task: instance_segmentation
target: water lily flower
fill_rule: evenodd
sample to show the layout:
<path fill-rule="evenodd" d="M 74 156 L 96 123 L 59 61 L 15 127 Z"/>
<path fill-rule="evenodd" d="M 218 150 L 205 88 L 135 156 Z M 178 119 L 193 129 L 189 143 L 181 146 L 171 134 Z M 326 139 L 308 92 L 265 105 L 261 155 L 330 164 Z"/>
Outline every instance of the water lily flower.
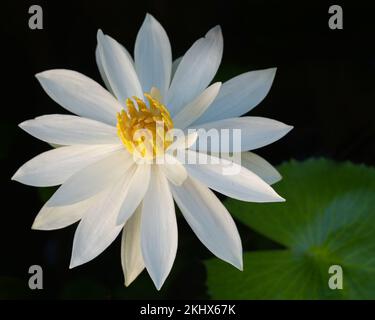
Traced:
<path fill-rule="evenodd" d="M 60 114 L 46 115 L 22 122 L 19 126 L 29 134 L 54 146 L 52 150 L 40 154 L 23 165 L 11 178 L 25 184 L 40 187 L 61 185 L 39 212 L 31 228 L 41 230 L 59 229 L 79 221 L 74 237 L 70 269 L 83 264 L 101 254 L 122 231 L 121 261 L 127 286 L 146 268 L 156 287 L 160 289 L 171 270 L 177 251 L 178 236 L 174 200 L 198 238 L 214 255 L 242 270 L 242 249 L 240 237 L 232 217 L 211 189 L 228 196 L 245 201 L 258 202 L 284 201 L 269 185 L 281 179 L 279 173 L 262 158 L 248 151 L 270 144 L 285 135 L 292 127 L 274 120 L 258 117 L 240 117 L 261 102 L 270 89 L 276 72 L 275 68 L 244 73 L 224 83 L 211 83 L 222 59 L 223 39 L 220 27 L 216 26 L 203 37 L 197 40 L 183 56 L 172 63 L 171 46 L 165 30 L 153 16 L 147 14 L 137 36 L 133 58 L 123 46 L 100 30 L 97 34 L 96 62 L 106 88 L 81 73 L 63 69 L 48 70 L 35 75 L 45 92 L 57 103 L 75 115 Z M 173 158 L 176 150 L 184 150 L 192 156 L 207 153 L 211 160 L 220 157 L 214 149 L 197 147 L 197 133 L 160 145 L 155 144 L 155 136 L 166 140 L 166 134 L 155 130 L 157 122 L 162 122 L 162 128 L 166 133 L 173 128 L 241 129 L 241 145 L 234 152 L 241 153 L 241 165 L 238 174 L 226 175 L 222 173 L 224 157 L 217 164 L 183 163 L 178 160 L 159 164 L 154 161 L 135 162 L 134 152 L 138 152 L 139 158 L 154 160 L 164 155 Z M 149 129 L 153 135 L 148 138 L 138 138 L 133 135 L 140 129 Z"/>

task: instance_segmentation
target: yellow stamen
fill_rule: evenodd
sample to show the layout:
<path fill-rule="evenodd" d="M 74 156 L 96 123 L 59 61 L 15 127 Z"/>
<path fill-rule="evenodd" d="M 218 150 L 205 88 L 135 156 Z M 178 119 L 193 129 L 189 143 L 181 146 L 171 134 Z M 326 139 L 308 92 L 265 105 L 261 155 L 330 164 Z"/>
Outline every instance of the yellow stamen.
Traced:
<path fill-rule="evenodd" d="M 138 107 L 129 97 L 126 101 L 127 110 L 121 110 L 117 115 L 117 133 L 123 144 L 129 152 L 133 154 L 135 152 L 142 157 L 151 159 L 165 152 L 163 151 L 174 141 L 167 141 L 166 136 L 167 132 L 173 128 L 173 122 L 168 110 L 154 95 L 145 93 L 148 103 L 148 107 L 145 102 L 137 97 L 133 97 Z M 153 89 L 153 93 L 158 89 Z"/>

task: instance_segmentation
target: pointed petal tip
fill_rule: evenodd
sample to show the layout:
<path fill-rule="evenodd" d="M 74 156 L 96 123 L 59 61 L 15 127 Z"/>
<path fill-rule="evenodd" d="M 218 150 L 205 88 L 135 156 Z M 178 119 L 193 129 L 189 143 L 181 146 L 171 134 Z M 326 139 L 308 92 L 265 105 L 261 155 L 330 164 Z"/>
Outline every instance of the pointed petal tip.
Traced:
<path fill-rule="evenodd" d="M 294 126 L 288 125 L 286 123 L 284 128 L 285 134 L 284 135 L 288 134 L 293 128 L 294 130 Z"/>
<path fill-rule="evenodd" d="M 105 35 L 104 35 L 103 31 L 99 28 L 97 32 L 97 38 L 98 46 L 103 40 Z"/>
<path fill-rule="evenodd" d="M 269 188 L 273 191 L 272 194 L 269 194 L 269 198 L 265 201 L 264 202 L 274 203 L 275 202 L 285 202 L 285 199 L 278 194 L 272 187 Z"/>
<path fill-rule="evenodd" d="M 31 230 L 45 231 L 49 231 L 53 229 L 50 228 L 46 228 L 45 225 L 43 227 L 43 222 L 40 222 L 40 219 L 38 219 L 38 215 L 34 220 L 32 226 L 31 225 Z"/>
<path fill-rule="evenodd" d="M 124 272 L 124 283 L 125 287 L 129 287 L 142 272 L 144 270 L 140 270 L 142 271 L 133 272 L 129 274 L 126 276 Z"/>
<path fill-rule="evenodd" d="M 157 290 L 158 291 L 160 291 L 162 286 L 162 282 L 161 284 L 158 284 L 154 283 Z"/>
<path fill-rule="evenodd" d="M 288 128 L 288 131 L 291 131 L 294 127 L 295 126 L 289 125 L 286 124 L 286 128 Z"/>
<path fill-rule="evenodd" d="M 269 76 L 272 80 L 271 81 L 271 85 L 272 83 L 273 82 L 277 72 L 277 67 L 272 67 L 265 70 L 268 70 L 269 74 Z"/>
<path fill-rule="evenodd" d="M 238 265 L 238 269 L 241 271 L 243 271 L 243 260 L 242 249 L 241 249 L 240 264 Z"/>
<path fill-rule="evenodd" d="M 165 277 L 164 279 L 160 277 L 156 278 L 155 275 L 151 275 L 149 272 L 149 274 L 154 284 L 155 288 L 159 291 L 160 291 L 165 281 Z"/>
<path fill-rule="evenodd" d="M 234 251 L 230 256 L 225 257 L 227 258 L 221 257 L 218 258 L 225 262 L 231 265 L 240 271 L 243 271 L 243 264 L 242 249 L 240 250 L 241 254 L 237 256 L 234 255 Z"/>
<path fill-rule="evenodd" d="M 138 276 L 139 274 L 135 275 L 133 275 L 126 277 L 125 276 L 125 280 L 124 283 L 125 287 L 129 287 L 134 281 Z"/>
<path fill-rule="evenodd" d="M 38 80 L 43 77 L 43 72 L 38 72 L 40 73 L 37 73 L 34 75 Z"/>
<path fill-rule="evenodd" d="M 52 69 L 50 70 L 46 70 L 35 74 L 35 76 L 37 79 L 37 80 L 41 82 L 42 79 L 49 79 L 51 74 L 54 70 L 55 71 L 59 69 Z"/>
<path fill-rule="evenodd" d="M 145 16 L 145 21 L 155 20 L 154 16 L 148 12 L 147 12 Z"/>
<path fill-rule="evenodd" d="M 75 259 L 72 258 L 69 265 L 69 269 L 72 269 L 76 267 L 81 264 L 82 263 L 80 263 Z"/>
<path fill-rule="evenodd" d="M 260 178 L 263 181 L 265 189 L 263 191 L 260 195 L 260 198 L 256 200 L 249 201 L 249 202 L 262 203 L 266 203 L 283 202 L 286 200 L 278 194 L 273 188 L 272 186 L 271 186 L 262 179 Z"/>
<path fill-rule="evenodd" d="M 75 254 L 74 245 L 73 243 L 73 251 L 71 257 L 70 263 L 69 265 L 69 269 L 72 269 L 85 263 L 89 261 L 83 259 L 79 256 Z"/>
<path fill-rule="evenodd" d="M 277 71 L 277 67 L 272 67 L 268 69 L 273 73 L 276 73 Z"/>
<path fill-rule="evenodd" d="M 239 265 L 235 265 L 235 266 L 239 271 L 243 272 L 243 263 L 241 258 L 241 263 Z"/>
<path fill-rule="evenodd" d="M 217 25 L 215 26 L 209 30 L 205 36 L 205 37 L 209 37 L 213 35 L 215 36 L 220 35 L 222 38 L 222 29 L 220 25 Z"/>
<path fill-rule="evenodd" d="M 32 230 L 41 230 L 40 227 L 40 226 L 37 220 L 35 219 L 31 227 Z"/>
<path fill-rule="evenodd" d="M 18 169 L 13 175 L 11 178 L 12 181 L 18 181 L 18 179 L 20 175 L 20 173 Z"/>
<path fill-rule="evenodd" d="M 212 87 L 219 90 L 222 85 L 222 82 L 219 81 L 214 83 L 210 86 Z"/>
<path fill-rule="evenodd" d="M 27 121 L 24 121 L 18 124 L 18 128 L 19 126 L 22 130 L 23 129 L 28 126 L 26 125 L 28 124 L 30 120 L 25 120 Z"/>
<path fill-rule="evenodd" d="M 23 166 L 21 166 L 13 175 L 10 179 L 13 181 L 16 181 L 27 185 L 31 185 L 27 183 L 25 183 L 22 179 L 23 175 L 24 177 L 25 171 L 23 170 Z"/>
<path fill-rule="evenodd" d="M 277 140 L 274 141 L 276 141 L 282 138 L 283 137 L 293 129 L 294 127 L 290 125 L 280 122 L 279 121 L 280 126 L 279 127 L 279 131 L 281 135 Z"/>
<path fill-rule="evenodd" d="M 274 184 L 282 180 L 282 176 L 279 172 L 275 172 L 275 177 L 271 184 L 273 185 Z"/>
<path fill-rule="evenodd" d="M 39 72 L 35 74 L 35 77 L 39 80 L 42 78 L 47 78 L 48 72 L 48 70 L 40 72 Z"/>
<path fill-rule="evenodd" d="M 269 203 L 278 202 L 283 202 L 286 200 L 278 194 L 274 189 L 274 188 L 267 184 L 268 188 L 268 196 L 265 202 L 271 202 Z"/>
<path fill-rule="evenodd" d="M 278 198 L 274 201 L 277 202 L 285 202 L 286 200 L 286 199 L 278 195 Z"/>
<path fill-rule="evenodd" d="M 217 32 L 222 32 L 222 29 L 220 25 L 217 25 L 213 27 L 212 30 L 216 31 Z"/>
<path fill-rule="evenodd" d="M 228 257 L 228 260 L 223 260 L 226 261 L 232 265 L 237 269 L 241 271 L 243 271 L 243 254 L 242 245 L 239 234 L 238 233 L 239 243 L 233 251 L 230 257 Z"/>
<path fill-rule="evenodd" d="M 125 276 L 124 285 L 125 287 L 129 287 L 129 285 L 133 282 L 134 278 L 133 280 L 129 279 L 128 280 Z"/>

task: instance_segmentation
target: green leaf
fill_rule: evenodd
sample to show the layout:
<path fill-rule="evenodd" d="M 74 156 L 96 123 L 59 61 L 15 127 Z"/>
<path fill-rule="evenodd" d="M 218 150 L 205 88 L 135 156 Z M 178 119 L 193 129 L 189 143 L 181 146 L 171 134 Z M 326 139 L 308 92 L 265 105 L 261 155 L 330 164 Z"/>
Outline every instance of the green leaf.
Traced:
<path fill-rule="evenodd" d="M 209 292 L 213 298 L 232 299 L 370 299 L 375 298 L 375 169 L 364 166 L 319 159 L 306 161 L 302 163 L 292 161 L 282 165 L 278 168 L 284 179 L 275 186 L 276 191 L 288 201 L 284 203 L 262 204 L 247 203 L 231 199 L 226 200 L 226 207 L 236 218 L 256 231 L 285 246 L 286 250 L 260 251 L 244 253 L 244 272 L 239 272 L 216 259 L 207 260 Z M 343 271 L 343 289 L 331 290 L 327 284 L 332 274 L 328 272 L 330 265 L 340 265 Z"/>

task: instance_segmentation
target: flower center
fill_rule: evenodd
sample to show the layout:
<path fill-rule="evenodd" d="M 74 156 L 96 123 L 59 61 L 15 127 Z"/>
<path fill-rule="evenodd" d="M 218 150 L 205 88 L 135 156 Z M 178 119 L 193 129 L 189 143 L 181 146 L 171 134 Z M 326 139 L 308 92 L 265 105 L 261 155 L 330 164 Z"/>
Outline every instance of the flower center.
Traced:
<path fill-rule="evenodd" d="M 159 155 L 163 154 L 165 150 L 173 141 L 167 141 L 166 136 L 168 131 L 173 128 L 173 123 L 169 112 L 165 106 L 149 94 L 145 93 L 144 95 L 148 101 L 148 107 L 145 102 L 137 97 L 133 97 L 137 105 L 137 108 L 132 99 L 126 99 L 127 111 L 123 110 L 117 114 L 117 134 L 128 151 L 132 154 L 136 153 L 140 157 L 152 159 Z"/>

